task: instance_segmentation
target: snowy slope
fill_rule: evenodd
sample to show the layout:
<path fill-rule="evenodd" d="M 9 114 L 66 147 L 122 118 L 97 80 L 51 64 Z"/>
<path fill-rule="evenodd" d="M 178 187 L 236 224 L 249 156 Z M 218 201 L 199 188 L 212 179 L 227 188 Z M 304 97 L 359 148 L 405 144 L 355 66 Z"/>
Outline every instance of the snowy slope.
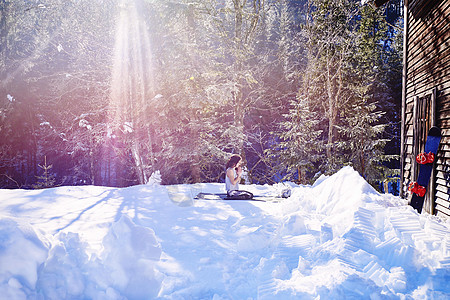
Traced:
<path fill-rule="evenodd" d="M 313 186 L 298 186 L 291 184 L 292 196 L 277 203 L 246 201 L 226 201 L 194 200 L 192 196 L 200 192 L 223 192 L 223 184 L 206 184 L 167 186 L 138 186 L 122 189 L 90 186 L 78 187 L 62 187 L 44 190 L 0 190 L 0 298 L 7 299 L 319 299 L 449 299 L 450 294 L 450 223 L 428 215 L 419 215 L 402 200 L 393 196 L 377 194 L 352 168 L 347 167 L 332 176 L 320 178 Z M 276 195 L 287 186 L 280 184 L 272 186 L 245 186 L 247 190 L 259 195 Z"/>

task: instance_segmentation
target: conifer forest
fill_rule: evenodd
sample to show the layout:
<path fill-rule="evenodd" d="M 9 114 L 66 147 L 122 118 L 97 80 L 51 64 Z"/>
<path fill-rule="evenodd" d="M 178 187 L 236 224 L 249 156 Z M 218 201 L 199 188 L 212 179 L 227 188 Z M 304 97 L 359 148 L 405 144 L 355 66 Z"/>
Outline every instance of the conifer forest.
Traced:
<path fill-rule="evenodd" d="M 147 183 L 154 172 L 160 171 L 163 184 L 206 182 L 223 182 L 225 164 L 231 153 L 241 154 L 245 162 L 247 183 L 269 184 L 286 180 L 309 184 L 321 174 L 330 174 L 349 164 L 375 187 L 385 180 L 396 180 L 399 162 L 403 22 L 401 1 L 394 0 L 377 9 L 370 1 L 350 0 L 0 0 L 0 188 L 39 188 L 66 185 L 97 185 L 121 187 Z"/>

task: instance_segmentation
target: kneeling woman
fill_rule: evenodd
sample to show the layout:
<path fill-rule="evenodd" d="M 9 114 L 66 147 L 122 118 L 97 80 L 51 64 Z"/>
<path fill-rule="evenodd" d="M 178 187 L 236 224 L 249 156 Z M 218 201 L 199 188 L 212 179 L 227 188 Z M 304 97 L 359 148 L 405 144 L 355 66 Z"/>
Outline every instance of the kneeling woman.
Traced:
<path fill-rule="evenodd" d="M 251 199 L 253 198 L 253 194 L 247 191 L 239 190 L 239 183 L 241 179 L 242 173 L 241 161 L 243 161 L 239 155 L 233 155 L 229 160 L 226 165 L 226 179 L 225 179 L 227 194 L 227 199 L 233 199 L 240 200 Z"/>

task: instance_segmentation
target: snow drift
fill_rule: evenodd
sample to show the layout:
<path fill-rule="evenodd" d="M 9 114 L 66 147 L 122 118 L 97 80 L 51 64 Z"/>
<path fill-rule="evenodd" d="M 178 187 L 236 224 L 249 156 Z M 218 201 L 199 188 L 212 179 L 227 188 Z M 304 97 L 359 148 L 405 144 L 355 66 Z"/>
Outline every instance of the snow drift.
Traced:
<path fill-rule="evenodd" d="M 292 189 L 292 196 L 277 203 L 266 202 L 194 200 L 192 196 L 199 192 L 223 192 L 223 184 L 203 184 L 170 186 L 150 185 L 122 189 L 90 186 L 80 187 L 62 187 L 38 191 L 0 190 L 0 295 L 6 299 L 285 299 L 336 299 L 349 298 L 398 299 L 419 298 L 448 299 L 450 292 L 450 222 L 428 215 L 419 215 L 400 198 L 379 194 L 349 166 L 330 177 L 321 177 L 313 186 L 298 186 L 293 184 L 249 185 L 244 188 L 258 195 L 276 195 L 288 186 Z"/>

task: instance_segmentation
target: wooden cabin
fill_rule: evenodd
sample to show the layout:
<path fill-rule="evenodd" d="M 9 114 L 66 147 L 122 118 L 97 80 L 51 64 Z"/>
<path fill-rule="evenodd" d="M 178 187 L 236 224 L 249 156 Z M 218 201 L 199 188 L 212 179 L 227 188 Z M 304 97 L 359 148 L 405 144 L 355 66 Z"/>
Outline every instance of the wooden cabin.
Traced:
<path fill-rule="evenodd" d="M 411 197 L 408 187 L 411 182 L 417 180 L 418 166 L 415 160 L 416 155 L 423 151 L 428 129 L 433 126 L 441 127 L 442 138 L 435 162 L 435 166 L 424 203 L 423 211 L 446 218 L 450 218 L 450 0 L 404 0 L 403 86 L 402 97 L 401 149 L 401 185 L 400 195 L 406 199 Z M 375 5 L 380 6 L 389 0 L 376 0 Z"/>

